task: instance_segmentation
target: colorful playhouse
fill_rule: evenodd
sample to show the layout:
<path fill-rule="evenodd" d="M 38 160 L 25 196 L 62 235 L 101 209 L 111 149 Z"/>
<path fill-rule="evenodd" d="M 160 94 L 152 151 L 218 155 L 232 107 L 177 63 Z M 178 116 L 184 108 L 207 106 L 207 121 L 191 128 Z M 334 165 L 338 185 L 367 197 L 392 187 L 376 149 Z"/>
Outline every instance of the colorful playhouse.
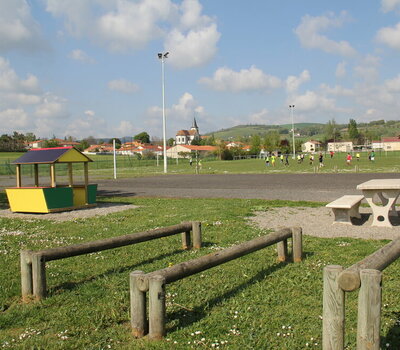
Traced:
<path fill-rule="evenodd" d="M 90 207 L 96 205 L 96 200 L 97 184 L 89 184 L 88 175 L 88 163 L 93 161 L 74 147 L 58 147 L 56 148 L 50 148 L 34 149 L 29 151 L 19 158 L 12 162 L 16 167 L 16 187 L 6 189 L 6 192 L 10 206 L 11 212 L 46 213 L 71 210 Z M 22 165 L 33 165 L 34 186 L 30 187 L 23 187 L 21 182 L 22 176 Z M 68 184 L 64 184 L 58 185 L 56 179 L 56 164 L 67 164 Z M 40 186 L 39 181 L 39 164 L 48 164 L 50 175 L 50 186 Z M 74 184 L 73 179 L 73 163 L 83 163 L 84 180 L 84 184 Z"/>

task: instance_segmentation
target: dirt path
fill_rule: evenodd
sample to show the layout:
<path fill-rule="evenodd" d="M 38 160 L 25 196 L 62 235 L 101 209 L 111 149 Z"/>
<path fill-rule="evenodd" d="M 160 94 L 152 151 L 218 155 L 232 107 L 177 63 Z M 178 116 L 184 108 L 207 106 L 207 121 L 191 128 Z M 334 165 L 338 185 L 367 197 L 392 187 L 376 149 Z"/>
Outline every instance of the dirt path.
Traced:
<path fill-rule="evenodd" d="M 251 223 L 261 228 L 278 228 L 284 226 L 301 226 L 305 235 L 328 238 L 345 237 L 368 239 L 386 239 L 391 240 L 400 237 L 400 217 L 390 217 L 392 224 L 397 226 L 390 228 L 385 228 L 371 227 L 372 217 L 370 208 L 361 207 L 359 212 L 363 215 L 360 220 L 352 218 L 354 225 L 338 224 L 333 224 L 333 215 L 330 209 L 323 207 L 316 208 L 300 207 L 285 207 L 281 208 L 274 208 L 264 212 L 257 212 L 255 216 L 250 218 Z"/>

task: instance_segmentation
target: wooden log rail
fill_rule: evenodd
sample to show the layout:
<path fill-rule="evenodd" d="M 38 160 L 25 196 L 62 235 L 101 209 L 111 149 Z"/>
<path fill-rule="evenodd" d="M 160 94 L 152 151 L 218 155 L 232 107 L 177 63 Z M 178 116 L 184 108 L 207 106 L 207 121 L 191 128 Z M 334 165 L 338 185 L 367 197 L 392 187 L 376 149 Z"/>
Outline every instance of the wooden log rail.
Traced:
<path fill-rule="evenodd" d="M 202 241 L 201 234 L 201 222 L 194 221 L 137 233 L 114 237 L 73 245 L 42 250 L 38 251 L 24 250 L 20 251 L 21 273 L 21 285 L 22 299 L 26 301 L 30 300 L 33 295 L 37 301 L 46 297 L 46 262 L 48 261 L 66 258 L 126 246 L 173 235 L 180 233 L 182 234 L 182 249 L 189 249 L 193 246 L 196 249 L 201 248 Z M 191 240 L 191 233 L 192 232 L 193 240 Z"/>
<path fill-rule="evenodd" d="M 210 254 L 163 269 L 146 274 L 142 271 L 135 271 L 130 274 L 131 321 L 132 332 L 135 337 L 142 337 L 148 333 L 149 339 L 162 339 L 165 335 L 165 320 L 166 316 L 165 297 L 165 285 L 219 265 L 277 243 L 278 245 L 278 261 L 286 261 L 288 256 L 287 251 L 287 239 L 292 237 L 292 249 L 293 261 L 298 262 L 302 261 L 302 230 L 298 227 L 293 228 L 284 228 L 274 233 L 251 240 Z M 149 320 L 147 320 L 146 301 L 146 293 L 149 292 Z"/>
<path fill-rule="evenodd" d="M 383 247 L 345 270 L 342 266 L 334 265 L 329 265 L 324 268 L 323 317 L 323 350 L 344 350 L 345 318 L 345 292 L 350 292 L 360 289 L 358 299 L 357 340 L 357 350 L 380 350 L 380 332 L 382 281 L 382 271 L 393 262 L 400 257 L 400 238 L 398 238 Z"/>

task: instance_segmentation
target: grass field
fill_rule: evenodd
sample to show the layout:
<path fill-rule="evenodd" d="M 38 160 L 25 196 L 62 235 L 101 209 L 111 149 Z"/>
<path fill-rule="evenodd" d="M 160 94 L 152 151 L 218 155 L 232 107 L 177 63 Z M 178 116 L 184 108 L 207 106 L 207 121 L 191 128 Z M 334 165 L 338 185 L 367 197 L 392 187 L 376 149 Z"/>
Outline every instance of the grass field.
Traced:
<path fill-rule="evenodd" d="M 344 172 L 400 172 L 400 152 L 377 152 L 374 162 L 369 161 L 366 153 L 361 153 L 361 157 L 359 161 L 353 160 L 349 167 L 345 162 L 346 153 L 336 153 L 332 159 L 328 156 L 324 158 L 324 167 L 318 168 L 318 156 L 310 165 L 308 157 L 300 164 L 295 160 L 290 159 L 287 167 L 278 160 L 275 167 L 271 166 L 267 167 L 263 159 L 247 159 L 231 161 L 209 160 L 205 159 L 201 161 L 201 166 L 197 169 L 199 173 L 210 174 L 235 173 L 281 173 Z M 138 160 L 131 157 L 123 156 L 117 157 L 117 177 L 130 177 L 154 175 L 163 175 L 163 163 L 161 158 L 157 167 L 157 160 Z M 103 155 L 105 156 L 93 156 L 93 161 L 89 166 L 91 178 L 109 178 L 113 177 L 113 163 L 112 156 Z M 196 165 L 190 166 L 187 159 L 168 159 L 168 173 L 173 174 L 185 174 L 196 173 Z M 12 176 L 15 171 L 14 166 L 5 161 L 12 159 L 12 154 L 16 158 L 21 155 L 17 153 L 0 153 L 0 175 L 7 175 Z M 59 164 L 57 167 L 57 174 L 63 176 L 67 176 L 67 168 L 65 164 Z M 33 177 L 33 166 L 22 166 L 23 174 L 29 177 Z M 48 176 L 49 170 L 48 165 L 40 165 L 39 169 L 41 176 Z M 82 176 L 83 172 L 83 168 L 81 164 L 74 164 L 74 174 Z"/>
<path fill-rule="evenodd" d="M 251 200 L 235 200 L 234 206 L 231 199 L 154 199 L 136 197 L 107 199 L 112 201 L 136 204 L 138 208 L 102 217 L 55 223 L 44 220 L 24 220 L 0 218 L 0 348 L 11 349 L 192 349 L 292 349 L 321 348 L 322 322 L 322 268 L 328 264 L 350 265 L 388 243 L 383 241 L 348 239 L 323 239 L 304 236 L 305 260 L 299 264 L 277 263 L 275 247 L 270 247 L 174 283 L 167 285 L 167 337 L 164 341 L 152 342 L 132 338 L 129 325 L 129 273 L 134 270 L 149 272 L 209 253 L 269 233 L 249 226 L 246 219 L 257 210 L 266 210 L 278 206 L 319 206 L 315 203 Z M 77 243 L 171 225 L 190 220 L 202 220 L 204 247 L 199 251 L 181 251 L 179 235 L 140 244 L 48 263 L 48 279 L 49 297 L 41 302 L 22 304 L 20 298 L 19 249 L 40 249 Z M 383 280 L 382 348 L 400 349 L 400 293 L 398 293 L 400 266 L 399 260 L 385 270 Z M 346 349 L 355 349 L 357 293 L 350 293 L 346 301 Z M 5 202 L 4 194 L 0 194 L 0 205 Z"/>

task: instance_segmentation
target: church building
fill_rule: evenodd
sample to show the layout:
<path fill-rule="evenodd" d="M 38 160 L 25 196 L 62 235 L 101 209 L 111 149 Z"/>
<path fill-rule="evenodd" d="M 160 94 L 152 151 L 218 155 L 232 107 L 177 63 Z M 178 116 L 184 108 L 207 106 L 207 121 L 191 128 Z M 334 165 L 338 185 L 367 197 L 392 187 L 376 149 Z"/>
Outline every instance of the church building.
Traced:
<path fill-rule="evenodd" d="M 175 142 L 176 145 L 189 145 L 191 144 L 193 140 L 199 140 L 200 138 L 199 129 L 197 125 L 196 119 L 194 117 L 193 124 L 190 129 L 191 130 L 179 130 L 176 135 Z"/>

